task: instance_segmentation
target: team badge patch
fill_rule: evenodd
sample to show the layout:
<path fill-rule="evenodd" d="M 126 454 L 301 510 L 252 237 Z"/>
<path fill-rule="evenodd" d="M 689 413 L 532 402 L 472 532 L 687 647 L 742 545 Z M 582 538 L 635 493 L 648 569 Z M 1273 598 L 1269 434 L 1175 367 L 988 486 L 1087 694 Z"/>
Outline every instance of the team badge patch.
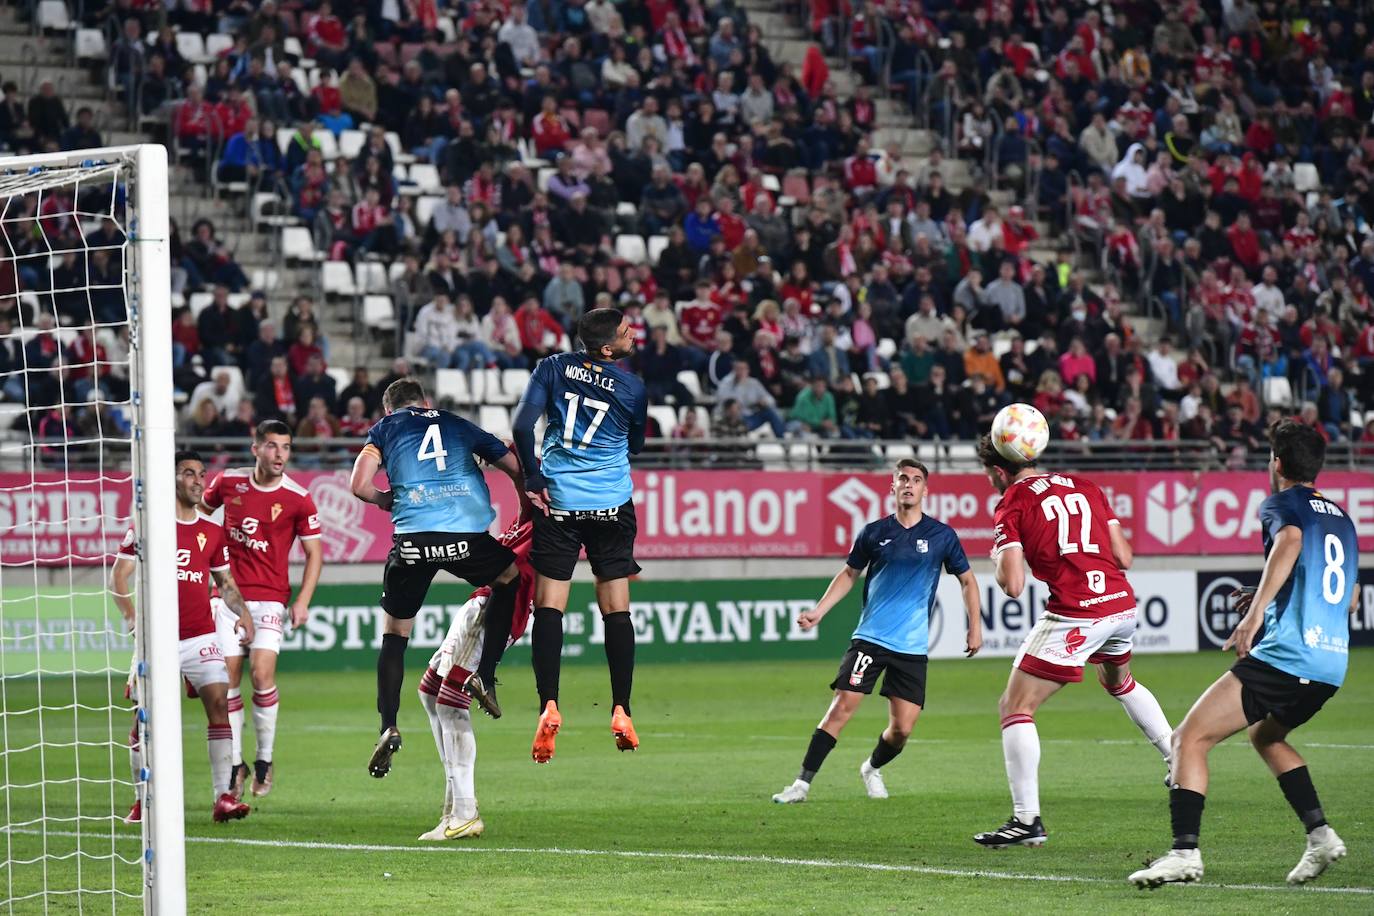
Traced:
<path fill-rule="evenodd" d="M 928 540 L 924 539 L 916 539 L 916 548 L 918 552 L 927 553 L 929 549 Z"/>
<path fill-rule="evenodd" d="M 274 503 L 271 508 L 271 518 L 274 522 L 279 516 L 283 510 L 281 503 Z"/>
<path fill-rule="evenodd" d="M 196 537 L 198 548 L 203 552 L 208 538 L 204 532 L 198 532 Z"/>
<path fill-rule="evenodd" d="M 1079 627 L 1074 627 L 1065 635 L 1065 646 L 1069 653 L 1075 653 L 1086 641 L 1086 636 Z"/>

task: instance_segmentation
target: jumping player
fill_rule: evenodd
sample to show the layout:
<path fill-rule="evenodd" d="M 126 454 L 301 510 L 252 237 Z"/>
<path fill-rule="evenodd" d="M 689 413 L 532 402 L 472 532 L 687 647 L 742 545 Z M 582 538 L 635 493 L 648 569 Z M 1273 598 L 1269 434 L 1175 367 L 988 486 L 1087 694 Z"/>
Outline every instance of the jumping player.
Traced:
<path fill-rule="evenodd" d="M 207 742 L 214 802 L 212 817 L 217 822 L 245 817 L 251 810 L 229 791 L 233 761 L 227 705 L 228 673 L 221 650 L 210 602 L 210 586 L 212 578 L 227 606 L 233 609 L 245 643 L 253 640 L 254 622 L 231 573 L 231 563 L 222 528 L 198 511 L 205 486 L 205 467 L 199 453 L 183 450 L 175 455 L 178 601 L 181 676 L 203 703 L 207 718 Z M 111 595 L 129 627 L 133 627 L 135 614 L 130 579 L 139 558 L 132 528 L 121 544 L 111 575 Z M 141 782 L 142 759 L 136 722 L 130 736 L 130 758 L 135 786 Z M 135 804 L 125 820 L 130 823 L 141 821 L 141 798 L 136 794 Z M 131 674 L 129 697 L 137 702 L 135 677 Z"/>
<path fill-rule="evenodd" d="M 371 429 L 352 471 L 351 488 L 355 497 L 391 512 L 393 524 L 393 547 L 386 562 L 381 605 L 386 615 L 377 671 L 377 706 L 381 719 L 380 736 L 369 761 L 369 773 L 378 779 L 386 776 L 402 741 L 397 725 L 405 652 L 414 621 L 437 571 L 444 570 L 475 585 L 492 587 L 487 613 L 508 621 L 513 617 L 518 574 L 513 551 L 487 533 L 496 515 L 482 470 L 476 464 L 479 458 L 510 476 L 525 511 L 528 507 L 518 460 L 504 443 L 460 416 L 430 406 L 421 382 L 405 377 L 387 387 L 382 400 L 387 415 Z M 378 491 L 373 478 L 384 468 L 391 489 Z M 493 716 L 500 715 L 493 693 L 485 694 Z"/>
<path fill-rule="evenodd" d="M 1138 888 L 1156 887 L 1164 883 L 1197 881 L 1204 873 L 1198 844 L 1205 796 L 1209 781 L 1208 754 L 1213 747 L 1244 729 L 1308 834 L 1304 854 L 1286 878 L 1290 884 L 1308 883 L 1348 852 L 1342 840 L 1328 824 L 1304 759 L 1286 740 L 1289 733 L 1312 718 L 1342 685 L 1348 664 L 1349 614 L 1359 601 L 1358 544 L 1355 526 L 1340 506 L 1312 486 L 1324 464 L 1326 443 L 1319 431 L 1293 420 L 1279 420 L 1269 429 L 1271 496 L 1259 507 L 1266 563 L 1257 590 L 1232 593 L 1243 617 L 1223 648 L 1236 650 L 1237 662 L 1202 694 L 1174 734 L 1174 783 L 1169 796 L 1174 841 L 1172 851 L 1128 877 Z"/>
<path fill-rule="evenodd" d="M 526 475 L 527 494 L 536 507 L 531 563 L 537 574 L 532 633 L 532 655 L 541 711 L 531 755 L 538 764 L 551 760 L 561 720 L 558 703 L 564 613 L 578 556 L 584 548 L 595 579 L 597 601 L 603 621 L 613 707 L 611 730 L 619 750 L 635 750 L 639 743 L 631 718 L 630 702 L 634 665 L 634 631 L 629 612 L 629 577 L 641 571 L 633 556 L 637 529 L 629 457 L 642 449 L 646 427 L 647 400 L 643 380 L 615 365 L 634 351 L 634 328 L 618 309 L 596 308 L 582 315 L 576 331 L 585 350 L 548 356 L 539 362 L 513 418 L 513 435 Z M 534 427 L 541 415 L 549 420 L 543 441 L 542 466 L 536 462 Z M 488 639 L 505 640 L 502 628 L 489 632 Z"/>
<path fill-rule="evenodd" d="M 1004 759 L 1013 799 L 1013 816 L 1000 828 L 975 835 L 974 841 L 989 848 L 1043 844 L 1048 837 L 1040 817 L 1038 778 L 1040 744 L 1033 716 L 1041 704 L 1065 684 L 1081 681 L 1085 663 L 1095 664 L 1102 687 L 1120 702 L 1127 714 L 1168 763 L 1171 729 L 1155 697 L 1132 677 L 1129 665 L 1137 619 L 1136 598 L 1124 572 L 1132 562 L 1132 551 L 1102 490 L 1086 479 L 1065 474 L 1041 472 L 1033 463 L 1014 463 L 999 454 L 985 435 L 979 445 L 979 457 L 991 482 L 1003 494 L 995 513 L 994 557 L 996 582 L 1009 597 L 1020 597 L 1025 586 L 1025 563 L 1035 576 L 1048 584 L 1050 593 L 1044 613 L 1022 643 L 999 705 Z"/>
<path fill-rule="evenodd" d="M 464 689 L 478 662 L 483 636 L 483 628 L 492 590 L 480 587 L 455 614 L 444 641 L 432 658 L 419 686 L 419 697 L 428 717 L 445 771 L 445 799 L 440 821 L 433 829 L 421 835 L 419 840 L 440 841 L 480 836 L 485 829 L 475 799 L 474 780 L 476 746 L 469 709 L 471 701 Z M 523 635 L 531 612 L 534 589 L 534 573 L 528 562 L 533 523 L 522 517 L 501 536 L 500 541 L 514 551 L 520 576 L 515 609 L 507 644 L 512 644 Z"/>
<path fill-rule="evenodd" d="M 255 625 L 253 641 L 244 649 L 234 631 L 234 619 L 221 608 L 216 620 L 230 677 L 229 706 L 234 745 L 234 793 L 241 798 L 249 774 L 241 753 L 244 714 L 240 688 L 245 653 L 249 658 L 256 751 L 251 790 L 254 796 L 265 796 L 272 788 L 274 774 L 273 755 L 280 700 L 275 680 L 277 660 L 288 615 L 292 628 L 304 625 L 323 564 L 319 515 L 310 493 L 284 473 L 292 452 L 292 434 L 287 424 L 273 420 L 257 425 L 253 445 L 255 467 L 224 470 L 203 493 L 206 512 L 224 508 L 223 523 L 228 539 L 231 563 Z M 300 538 L 307 561 L 294 602 L 289 577 L 289 555 L 295 539 Z"/>
<path fill-rule="evenodd" d="M 857 538 L 846 563 L 815 607 L 798 616 L 799 628 L 810 631 L 848 594 L 858 577 L 866 571 L 863 608 L 848 651 L 832 684 L 834 699 L 812 737 L 796 781 L 772 797 L 775 803 L 797 803 L 806 801 L 813 778 L 865 696 L 871 693 L 880 675 L 885 675 L 881 693 L 889 700 L 889 721 L 871 755 L 861 764 L 859 772 L 870 798 L 888 798 L 880 768 L 900 754 L 925 704 L 929 620 L 942 568 L 959 579 L 968 624 L 965 655 L 972 658 L 981 648 L 980 592 L 959 539 L 951 527 L 923 515 L 922 504 L 928 481 L 928 468 L 914 459 L 902 459 L 894 470 L 891 491 L 896 498 L 896 512 L 866 526 Z"/>

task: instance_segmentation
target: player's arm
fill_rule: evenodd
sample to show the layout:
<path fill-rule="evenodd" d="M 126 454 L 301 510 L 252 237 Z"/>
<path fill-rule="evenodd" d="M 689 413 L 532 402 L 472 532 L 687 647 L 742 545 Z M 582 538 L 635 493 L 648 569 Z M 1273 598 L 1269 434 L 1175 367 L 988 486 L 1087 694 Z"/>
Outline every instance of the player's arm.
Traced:
<path fill-rule="evenodd" d="M 234 611 L 238 618 L 240 629 L 240 643 L 245 646 L 250 645 L 254 635 L 254 627 L 252 617 L 240 592 L 229 568 L 226 567 L 218 570 L 212 569 L 211 574 L 220 591 L 221 598 L 230 609 Z"/>
<path fill-rule="evenodd" d="M 1113 518 L 1108 524 L 1110 543 L 1112 555 L 1119 569 L 1124 570 L 1130 569 L 1133 559 L 1133 550 L 1123 531 L 1121 524 Z"/>
<path fill-rule="evenodd" d="M 639 454 L 644 447 L 647 425 L 647 393 L 641 385 L 638 398 L 634 408 L 634 417 L 628 433 L 628 449 L 630 454 L 635 455 Z"/>
<path fill-rule="evenodd" d="M 836 605 L 846 597 L 863 571 L 847 564 L 833 578 L 822 597 L 813 608 L 800 614 L 797 619 L 800 630 L 809 630 L 816 626 Z"/>
<path fill-rule="evenodd" d="M 1025 586 L 1024 552 L 1022 546 L 1018 544 L 1003 548 L 994 554 L 995 566 L 995 579 L 998 585 L 1009 597 L 1020 598 Z"/>
<path fill-rule="evenodd" d="M 130 583 L 130 578 L 136 566 L 136 562 L 131 558 L 120 556 L 116 561 L 111 572 L 110 589 L 111 597 L 131 631 L 135 622 L 135 608 Z"/>
<path fill-rule="evenodd" d="M 290 609 L 291 623 L 293 627 L 302 626 L 308 618 L 310 603 L 320 578 L 323 566 L 323 553 L 321 539 L 317 537 L 300 540 L 306 559 L 305 566 L 300 586 Z"/>
<path fill-rule="evenodd" d="M 981 623 L 981 601 L 980 592 L 975 574 L 969 569 L 958 575 L 963 603 L 967 617 L 966 656 L 971 658 L 978 653 L 982 646 Z"/>
<path fill-rule="evenodd" d="M 1236 605 L 1245 614 L 1222 648 L 1227 651 L 1234 646 L 1238 658 L 1244 658 L 1249 654 L 1254 638 L 1262 623 L 1265 610 L 1288 580 L 1301 553 L 1303 537 L 1301 528 L 1294 525 L 1285 525 L 1274 536 L 1258 587 L 1248 601 L 1243 597 Z"/>
<path fill-rule="evenodd" d="M 392 490 L 379 490 L 375 485 L 374 479 L 380 467 L 381 461 L 381 452 L 370 442 L 357 456 L 350 480 L 350 488 L 353 495 L 363 501 L 377 506 L 385 511 L 390 511 L 393 498 Z"/>
<path fill-rule="evenodd" d="M 535 424 L 546 409 L 549 391 L 549 364 L 546 360 L 539 363 L 512 417 L 512 435 L 520 465 L 523 470 L 523 487 L 528 499 L 547 515 L 549 501 L 546 482 L 542 474 L 535 451 Z"/>

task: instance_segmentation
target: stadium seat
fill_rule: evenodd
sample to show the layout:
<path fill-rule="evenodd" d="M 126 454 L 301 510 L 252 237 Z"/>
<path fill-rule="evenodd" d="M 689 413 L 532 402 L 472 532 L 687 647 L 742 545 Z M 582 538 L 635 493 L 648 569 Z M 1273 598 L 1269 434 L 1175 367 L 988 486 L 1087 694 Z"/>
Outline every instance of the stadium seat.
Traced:
<path fill-rule="evenodd" d="M 704 430 L 707 436 L 710 436 L 711 420 L 711 416 L 709 411 L 705 407 L 698 406 L 691 408 L 684 407 L 680 409 L 680 415 L 684 416 L 689 409 L 696 413 L 699 427 Z"/>
<path fill-rule="evenodd" d="M 216 32 L 205 35 L 205 48 L 207 56 L 212 59 L 216 59 L 223 53 L 232 49 L 234 42 L 233 35 L 221 32 Z"/>
<path fill-rule="evenodd" d="M 513 396 L 518 403 L 528 385 L 531 375 L 529 370 L 518 368 L 509 368 L 501 371 L 501 386 L 504 393 L 508 396 Z"/>
<path fill-rule="evenodd" d="M 542 167 L 538 169 L 536 177 L 536 184 L 537 188 L 540 192 L 547 193 L 550 181 L 556 171 L 553 167 Z"/>
<path fill-rule="evenodd" d="M 669 246 L 669 240 L 667 236 L 663 235 L 655 235 L 649 237 L 647 245 L 647 254 L 649 263 L 656 266 L 663 252 Z"/>
<path fill-rule="evenodd" d="M 297 226 L 289 226 L 282 229 L 281 247 L 282 254 L 287 263 L 314 263 L 324 260 L 324 255 L 315 249 L 313 238 L 309 229 Z"/>
<path fill-rule="evenodd" d="M 504 406 L 485 404 L 479 408 L 479 420 L 478 425 L 487 432 L 501 439 L 508 439 L 511 434 L 511 424 L 509 410 Z"/>
<path fill-rule="evenodd" d="M 62 0 L 43 0 L 38 5 L 36 20 L 40 29 L 47 31 L 68 31 L 73 27 L 66 3 Z"/>
<path fill-rule="evenodd" d="M 284 227 L 296 226 L 302 221 L 293 214 L 287 213 L 266 213 L 267 208 L 271 206 L 275 209 L 279 209 L 285 206 L 277 195 L 270 192 L 258 192 L 253 195 L 250 205 L 250 214 L 254 228 L 261 226 Z"/>
<path fill-rule="evenodd" d="M 896 357 L 899 349 L 897 344 L 892 338 L 883 338 L 878 341 L 877 353 L 880 358 L 884 360 L 890 361 Z"/>
<path fill-rule="evenodd" d="M 763 463 L 766 469 L 785 469 L 787 465 L 787 452 L 785 446 L 780 441 L 761 441 L 754 447 L 757 459 Z"/>
<path fill-rule="evenodd" d="M 435 209 L 444 202 L 445 197 L 436 195 L 424 195 L 417 198 L 415 202 L 415 219 L 418 227 L 422 229 L 428 227 L 432 220 Z"/>
<path fill-rule="evenodd" d="M 74 52 L 76 60 L 80 62 L 106 59 L 108 52 L 103 32 L 98 29 L 78 29 L 75 34 L 74 41 Z"/>
<path fill-rule="evenodd" d="M 255 290 L 266 290 L 269 294 L 277 289 L 280 277 L 278 271 L 270 269 L 254 269 L 250 274 L 250 286 Z"/>
<path fill-rule="evenodd" d="M 29 438 L 28 430 L 19 431 L 14 428 L 16 423 L 27 414 L 26 405 L 13 403 L 0 403 L 0 438 L 21 438 L 25 440 Z"/>
<path fill-rule="evenodd" d="M 886 447 L 886 457 L 889 462 L 895 462 L 904 459 L 914 459 L 916 456 L 916 449 L 911 445 L 904 443 L 894 443 Z"/>
<path fill-rule="evenodd" d="M 279 150 L 284 157 L 289 148 L 292 138 L 295 133 L 295 129 L 288 127 L 278 127 L 276 134 L 276 138 Z"/>
<path fill-rule="evenodd" d="M 678 421 L 676 411 L 672 407 L 660 405 L 650 405 L 648 409 L 648 415 L 658 423 L 662 438 L 670 438 L 677 427 Z"/>
<path fill-rule="evenodd" d="M 871 378 L 876 379 L 879 391 L 891 387 L 890 378 L 888 372 L 878 371 L 872 371 L 864 374 L 864 379 Z"/>
<path fill-rule="evenodd" d="M 1293 165 L 1295 188 L 1299 193 L 1305 193 L 1316 190 L 1320 187 L 1321 181 L 1317 168 L 1313 163 L 1300 163 Z"/>
<path fill-rule="evenodd" d="M 1279 376 L 1263 379 L 1263 400 L 1265 404 L 1287 408 L 1294 407 L 1294 396 L 1291 384 L 1286 377 Z"/>
<path fill-rule="evenodd" d="M 390 287 L 385 266 L 380 263 L 369 261 L 360 261 L 355 264 L 356 283 L 358 291 L 365 294 L 380 294 L 389 293 Z"/>
<path fill-rule="evenodd" d="M 362 305 L 362 319 L 365 326 L 373 330 L 394 331 L 396 322 L 392 298 L 387 295 L 364 295 Z"/>
<path fill-rule="evenodd" d="M 353 129 L 345 129 L 338 135 L 338 145 L 340 155 L 351 160 L 357 157 L 367 143 L 367 133 L 361 130 Z"/>
<path fill-rule="evenodd" d="M 198 318 L 201 312 L 212 304 L 213 300 L 213 293 L 205 292 L 198 292 L 190 294 L 188 304 L 193 315 Z"/>
<path fill-rule="evenodd" d="M 188 62 L 206 64 L 213 59 L 207 54 L 204 37 L 199 33 L 183 29 L 175 33 L 175 44 L 178 54 Z"/>
<path fill-rule="evenodd" d="M 615 257 L 628 263 L 636 265 L 645 263 L 647 258 L 647 250 L 644 240 L 641 236 L 629 234 L 621 234 L 616 237 L 615 246 Z"/>
<path fill-rule="evenodd" d="M 437 168 L 433 165 L 425 163 L 416 163 L 410 166 L 409 178 L 418 188 L 421 193 L 438 193 L 443 191 L 444 187 Z"/>
<path fill-rule="evenodd" d="M 474 389 L 480 392 L 480 400 L 485 403 L 501 405 L 514 405 L 519 399 L 518 395 L 503 390 L 501 371 L 497 369 L 485 368 L 472 371 Z"/>
<path fill-rule="evenodd" d="M 677 381 L 682 384 L 695 399 L 699 400 L 703 397 L 703 393 L 699 377 L 695 371 L 687 370 L 678 372 Z"/>
<path fill-rule="evenodd" d="M 336 393 L 341 392 L 351 384 L 352 373 L 348 368 L 340 367 L 330 367 L 326 371 L 329 376 L 335 381 Z M 346 405 L 340 404 L 337 409 L 340 414 L 344 413 Z"/>
<path fill-rule="evenodd" d="M 760 173 L 760 183 L 764 189 L 774 194 L 778 194 L 781 190 L 781 184 L 776 176 L 768 173 Z"/>
<path fill-rule="evenodd" d="M 386 141 L 392 152 L 392 157 L 394 162 L 408 165 L 415 162 L 415 157 L 407 152 L 403 147 L 398 133 L 394 131 L 387 131 L 384 136 Z"/>
<path fill-rule="evenodd" d="M 458 404 L 465 405 L 472 403 L 471 393 L 466 373 L 455 369 L 440 369 L 436 371 L 435 392 L 436 398 L 440 400 L 451 399 Z"/>
<path fill-rule="evenodd" d="M 321 269 L 321 289 L 326 296 L 352 297 L 358 295 L 359 290 L 355 282 L 353 271 L 348 263 L 340 261 L 325 261 Z"/>
<path fill-rule="evenodd" d="M 333 133 L 327 130 L 316 130 L 313 136 L 319 140 L 319 147 L 323 157 L 327 161 L 331 161 L 339 157 L 339 149 L 337 141 Z"/>

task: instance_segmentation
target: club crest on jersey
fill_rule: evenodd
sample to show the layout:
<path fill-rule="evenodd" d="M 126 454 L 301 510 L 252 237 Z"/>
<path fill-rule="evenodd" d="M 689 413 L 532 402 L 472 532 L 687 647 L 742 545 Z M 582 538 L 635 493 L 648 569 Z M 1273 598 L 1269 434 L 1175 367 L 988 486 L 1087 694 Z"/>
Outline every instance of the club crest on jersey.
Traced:
<path fill-rule="evenodd" d="M 203 552 L 208 539 L 204 532 L 197 532 L 196 539 L 199 549 Z"/>
<path fill-rule="evenodd" d="M 281 503 L 274 503 L 271 508 L 271 520 L 275 522 L 283 510 Z"/>
<path fill-rule="evenodd" d="M 249 489 L 249 485 L 246 483 L 239 483 L 235 485 L 235 491 L 239 493 L 246 493 Z"/>
<path fill-rule="evenodd" d="M 916 539 L 916 548 L 918 552 L 925 553 L 929 552 L 929 547 L 928 540 L 924 539 Z"/>

